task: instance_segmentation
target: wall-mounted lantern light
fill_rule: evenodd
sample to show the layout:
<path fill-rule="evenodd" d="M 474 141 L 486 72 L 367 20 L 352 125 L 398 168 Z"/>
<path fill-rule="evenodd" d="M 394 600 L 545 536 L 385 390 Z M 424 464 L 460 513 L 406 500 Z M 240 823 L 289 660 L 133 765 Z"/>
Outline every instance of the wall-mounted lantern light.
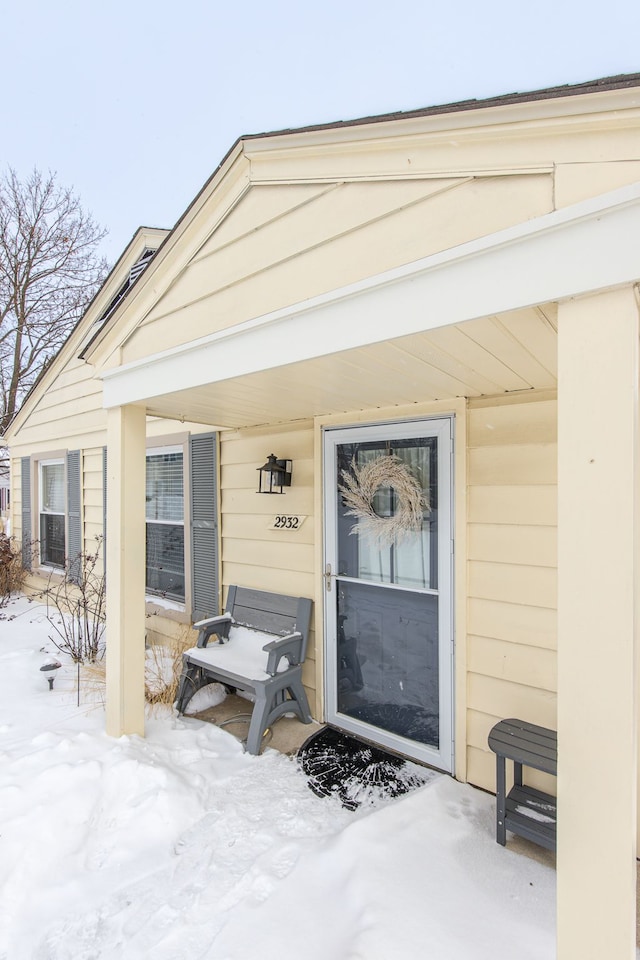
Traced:
<path fill-rule="evenodd" d="M 281 494 L 284 492 L 283 488 L 291 486 L 292 468 L 292 460 L 278 459 L 274 454 L 270 454 L 266 462 L 262 467 L 258 468 L 259 476 L 259 486 L 258 493 L 267 494 Z"/>

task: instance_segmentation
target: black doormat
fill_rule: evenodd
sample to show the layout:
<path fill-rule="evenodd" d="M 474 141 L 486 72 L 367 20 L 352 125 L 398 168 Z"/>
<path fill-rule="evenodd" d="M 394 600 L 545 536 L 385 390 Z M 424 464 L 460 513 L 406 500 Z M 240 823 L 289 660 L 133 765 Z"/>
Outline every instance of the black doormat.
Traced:
<path fill-rule="evenodd" d="M 312 791 L 319 796 L 336 796 L 345 808 L 353 811 L 363 804 L 372 803 L 379 799 L 397 797 L 425 784 L 438 775 L 437 771 L 426 768 L 376 747 L 332 727 L 324 727 L 309 738 L 298 750 L 298 759 Z"/>

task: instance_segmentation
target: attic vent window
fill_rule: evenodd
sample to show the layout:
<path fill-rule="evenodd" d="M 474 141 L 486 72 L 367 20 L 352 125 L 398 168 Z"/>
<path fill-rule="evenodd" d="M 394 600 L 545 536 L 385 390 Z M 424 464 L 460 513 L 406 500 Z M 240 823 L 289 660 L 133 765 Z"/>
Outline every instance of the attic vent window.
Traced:
<path fill-rule="evenodd" d="M 147 266 L 155 252 L 155 249 L 145 248 L 139 258 L 130 269 L 128 278 L 120 288 L 104 312 L 96 322 L 96 325 L 103 323 L 112 313 L 123 299 L 130 288 Z"/>
<path fill-rule="evenodd" d="M 141 256 L 135 264 L 130 268 L 129 282 L 129 286 L 133 284 L 144 270 L 148 264 L 149 261 L 155 251 L 146 247 Z"/>

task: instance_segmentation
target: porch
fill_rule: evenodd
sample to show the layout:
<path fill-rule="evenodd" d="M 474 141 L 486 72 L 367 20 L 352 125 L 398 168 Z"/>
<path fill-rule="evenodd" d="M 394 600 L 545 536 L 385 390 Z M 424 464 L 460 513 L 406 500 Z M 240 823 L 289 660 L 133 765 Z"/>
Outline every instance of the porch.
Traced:
<path fill-rule="evenodd" d="M 467 780 L 467 747 L 471 734 L 467 708 L 469 567 L 468 478 L 475 454 L 466 443 L 468 400 L 527 392 L 543 403 L 557 394 L 558 578 L 558 794 L 561 823 L 558 840 L 558 957 L 629 958 L 635 948 L 635 892 L 637 729 L 635 628 L 637 515 L 638 305 L 635 286 L 640 276 L 635 240 L 640 224 L 640 188 L 618 190 L 386 274 L 179 347 L 104 372 L 104 403 L 108 410 L 109 481 L 108 572 L 110 587 L 108 625 L 108 727 L 110 734 L 143 733 L 143 654 L 138 639 L 144 632 L 144 454 L 147 415 L 207 423 L 264 437 L 296 422 L 313 421 L 313 470 L 307 482 L 313 490 L 318 714 L 323 710 L 321 434 L 326 424 L 386 421 L 451 414 L 456 415 L 455 494 L 455 772 Z M 603 758 L 616 775 L 614 789 L 603 773 Z M 539 461 L 521 465 L 535 474 Z M 170 382 L 172 392 L 157 389 Z"/>

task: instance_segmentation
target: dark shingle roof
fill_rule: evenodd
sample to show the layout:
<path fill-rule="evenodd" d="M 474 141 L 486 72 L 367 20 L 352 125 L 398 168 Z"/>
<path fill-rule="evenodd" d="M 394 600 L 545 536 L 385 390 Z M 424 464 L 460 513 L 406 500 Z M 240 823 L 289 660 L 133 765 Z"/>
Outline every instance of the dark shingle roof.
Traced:
<path fill-rule="evenodd" d="M 597 93 L 640 86 L 640 73 L 618 75 L 575 84 L 568 84 L 520 93 L 516 92 L 480 100 L 474 99 L 426 107 L 408 111 L 401 111 L 352 119 L 246 135 L 238 139 L 245 140 L 297 133 L 325 130 L 405 119 L 487 108 L 497 106 Z"/>

